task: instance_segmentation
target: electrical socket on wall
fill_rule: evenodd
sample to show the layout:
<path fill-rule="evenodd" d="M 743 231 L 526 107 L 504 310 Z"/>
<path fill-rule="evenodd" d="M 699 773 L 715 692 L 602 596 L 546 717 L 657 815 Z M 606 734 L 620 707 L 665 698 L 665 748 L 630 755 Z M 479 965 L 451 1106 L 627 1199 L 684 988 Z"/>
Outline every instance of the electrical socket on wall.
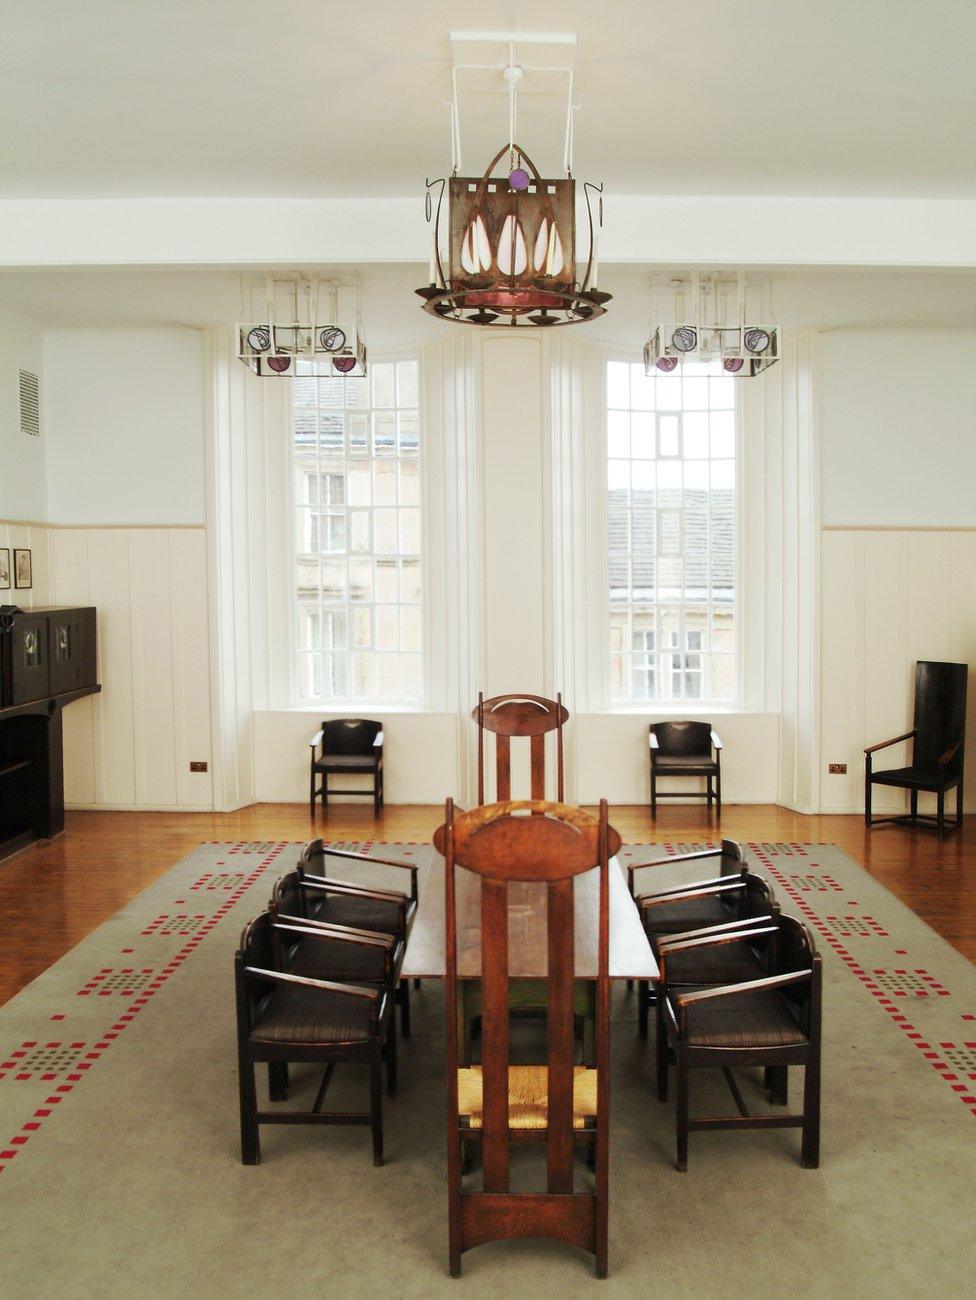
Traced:
<path fill-rule="evenodd" d="M 847 763 L 828 763 L 828 774 L 847 774 Z"/>
<path fill-rule="evenodd" d="M 208 763 L 205 761 L 190 761 L 189 768 L 191 773 L 204 773 L 208 771 Z"/>

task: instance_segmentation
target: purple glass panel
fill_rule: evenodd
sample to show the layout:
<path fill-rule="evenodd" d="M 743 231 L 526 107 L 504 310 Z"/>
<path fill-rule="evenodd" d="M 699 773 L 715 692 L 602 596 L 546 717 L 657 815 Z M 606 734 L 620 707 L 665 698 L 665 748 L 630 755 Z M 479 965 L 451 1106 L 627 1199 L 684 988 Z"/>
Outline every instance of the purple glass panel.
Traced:
<path fill-rule="evenodd" d="M 333 357 L 333 368 L 340 373 L 345 374 L 350 373 L 355 367 L 357 358 L 350 356 Z"/>
<path fill-rule="evenodd" d="M 268 367 L 275 372 L 280 374 L 286 372 L 289 368 L 291 364 L 291 358 L 287 356 L 281 356 L 275 355 L 267 358 Z"/>
<path fill-rule="evenodd" d="M 659 357 L 656 363 L 658 369 L 665 372 L 672 372 L 676 367 L 679 361 L 674 357 Z"/>
<path fill-rule="evenodd" d="M 725 371 L 732 373 L 737 373 L 743 366 L 744 362 L 742 358 L 734 357 L 730 357 L 723 360 L 723 367 Z"/>

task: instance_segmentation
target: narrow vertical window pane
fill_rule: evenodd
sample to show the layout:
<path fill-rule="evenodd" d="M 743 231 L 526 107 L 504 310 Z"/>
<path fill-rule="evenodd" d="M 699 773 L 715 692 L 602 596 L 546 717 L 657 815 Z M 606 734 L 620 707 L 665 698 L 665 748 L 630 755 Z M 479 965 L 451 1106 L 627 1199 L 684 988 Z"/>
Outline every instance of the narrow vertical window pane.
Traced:
<path fill-rule="evenodd" d="M 420 467 L 424 441 L 420 415 L 420 372 L 416 357 L 372 362 L 368 377 L 348 380 L 297 373 L 292 385 L 292 445 L 295 516 L 294 535 L 297 598 L 296 638 L 299 699 L 420 703 L 423 697 L 422 506 Z"/>
<path fill-rule="evenodd" d="M 641 365 L 610 361 L 607 368 L 606 454 L 608 491 L 609 667 L 611 701 L 640 704 L 652 701 L 732 701 L 735 696 L 735 519 L 735 385 L 717 365 L 685 363 L 672 374 L 646 377 Z"/>

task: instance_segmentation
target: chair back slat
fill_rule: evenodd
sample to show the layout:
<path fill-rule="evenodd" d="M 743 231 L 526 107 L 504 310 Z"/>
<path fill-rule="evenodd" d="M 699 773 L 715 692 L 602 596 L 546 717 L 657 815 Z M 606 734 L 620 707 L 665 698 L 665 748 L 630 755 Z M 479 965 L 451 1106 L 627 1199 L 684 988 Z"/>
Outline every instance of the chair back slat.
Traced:
<path fill-rule="evenodd" d="M 471 714 L 478 726 L 478 803 L 485 803 L 485 764 L 484 760 L 485 732 L 495 734 L 496 762 L 496 801 L 511 799 L 511 738 L 530 737 L 531 798 L 545 799 L 546 734 L 556 732 L 557 800 L 563 800 L 563 726 L 570 716 L 559 695 L 553 700 L 526 693 L 502 695 L 486 699 L 479 691 L 478 704 Z"/>
<path fill-rule="evenodd" d="M 573 1093 L 575 1037 L 574 1030 L 574 885 L 571 877 L 549 882 L 547 889 L 548 966 L 548 1047 L 547 1184 L 549 1193 L 571 1193 L 573 1189 Z"/>
<path fill-rule="evenodd" d="M 334 719 L 323 721 L 324 755 L 361 756 L 369 755 L 377 736 L 382 729 L 382 723 L 374 720 L 364 719 Z"/>
<path fill-rule="evenodd" d="M 508 885 L 506 881 L 483 878 L 481 889 L 482 972 L 483 1148 L 484 1190 L 488 1192 L 507 1192 L 509 1163 L 509 1111 L 508 1088 L 509 1043 L 508 967 Z"/>
<path fill-rule="evenodd" d="M 935 770 L 940 756 L 965 733 L 968 665 L 959 663 L 928 661 L 917 661 L 916 668 L 914 723 L 917 733 L 913 753 L 913 766 L 929 771 Z M 961 747 L 947 766 L 948 775 L 958 775 L 963 766 L 964 755 Z"/>

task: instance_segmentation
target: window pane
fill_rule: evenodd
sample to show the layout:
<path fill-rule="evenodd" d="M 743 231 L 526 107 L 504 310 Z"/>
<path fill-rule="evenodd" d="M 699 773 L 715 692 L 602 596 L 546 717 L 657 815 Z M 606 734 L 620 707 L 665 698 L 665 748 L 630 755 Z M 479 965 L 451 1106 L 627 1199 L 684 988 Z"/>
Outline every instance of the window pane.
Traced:
<path fill-rule="evenodd" d="M 299 698 L 310 700 L 380 700 L 421 702 L 423 677 L 422 535 L 420 461 L 422 438 L 419 403 L 420 377 L 417 359 L 371 362 L 368 378 L 346 379 L 300 375 L 291 382 L 295 516 L 294 537 L 297 593 L 296 636 Z"/>
<path fill-rule="evenodd" d="M 671 374 L 644 375 L 643 366 L 612 362 L 607 365 L 607 443 L 610 696 L 616 702 L 666 700 L 733 700 L 735 695 L 735 383 L 722 375 L 719 364 L 684 364 Z"/>

